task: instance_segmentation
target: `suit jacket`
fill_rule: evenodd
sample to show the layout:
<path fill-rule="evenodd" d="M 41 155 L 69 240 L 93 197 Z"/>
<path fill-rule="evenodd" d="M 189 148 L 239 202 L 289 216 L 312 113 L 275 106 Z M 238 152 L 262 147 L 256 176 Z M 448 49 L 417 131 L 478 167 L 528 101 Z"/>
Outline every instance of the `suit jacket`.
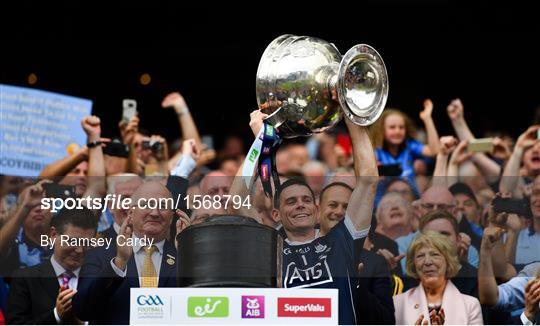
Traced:
<path fill-rule="evenodd" d="M 81 320 L 87 320 L 94 324 L 128 324 L 130 309 L 130 288 L 139 288 L 139 276 L 134 256 L 131 257 L 127 264 L 127 277 L 119 277 L 111 266 L 111 261 L 116 255 L 116 242 L 114 241 L 110 248 L 100 247 L 89 251 L 85 262 L 81 270 L 77 293 L 74 297 L 73 302 L 75 313 Z M 177 287 L 176 276 L 176 249 L 170 242 L 166 241 L 164 246 L 159 278 L 158 287 Z M 174 260 L 172 264 L 170 259 Z"/>
<path fill-rule="evenodd" d="M 483 323 L 481 308 L 480 304 L 477 298 L 460 293 L 459 291 L 449 279 L 443 294 L 442 307 L 445 312 L 445 324 L 456 325 L 482 325 Z M 395 310 L 396 324 L 414 324 L 421 314 L 425 317 L 429 316 L 426 296 L 422 284 L 402 294 L 393 297 Z"/>
<path fill-rule="evenodd" d="M 100 234 L 102 238 L 106 238 L 113 239 L 113 242 L 116 241 L 117 235 L 117 233 L 112 225 L 110 227 L 100 233 Z"/>
<path fill-rule="evenodd" d="M 11 287 L 8 296 L 6 314 L 6 320 L 8 324 L 57 324 L 53 310 L 54 310 L 59 289 L 59 284 L 50 260 L 46 260 L 41 264 L 29 268 L 17 270 L 12 278 Z"/>
<path fill-rule="evenodd" d="M 356 311 L 358 324 L 386 324 L 391 325 L 395 324 L 394 311 L 394 306 L 392 296 L 390 273 L 386 260 L 381 256 L 373 252 L 363 249 L 360 254 L 359 260 L 364 266 L 359 275 L 359 284 L 357 292 L 358 297 Z"/>

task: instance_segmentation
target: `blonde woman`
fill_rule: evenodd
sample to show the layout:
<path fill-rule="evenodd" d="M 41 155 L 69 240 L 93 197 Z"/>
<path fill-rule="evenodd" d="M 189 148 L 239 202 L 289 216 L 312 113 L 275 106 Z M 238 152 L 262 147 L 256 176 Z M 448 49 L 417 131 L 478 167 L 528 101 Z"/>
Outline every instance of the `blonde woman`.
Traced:
<path fill-rule="evenodd" d="M 458 273 L 460 267 L 456 249 L 445 236 L 435 232 L 429 231 L 418 235 L 412 243 L 407 253 L 406 273 L 410 276 L 419 280 L 421 284 L 404 293 L 394 297 L 396 324 L 432 325 L 454 324 L 471 325 L 481 325 L 483 322 L 480 303 L 476 298 L 461 293 L 449 279 Z"/>

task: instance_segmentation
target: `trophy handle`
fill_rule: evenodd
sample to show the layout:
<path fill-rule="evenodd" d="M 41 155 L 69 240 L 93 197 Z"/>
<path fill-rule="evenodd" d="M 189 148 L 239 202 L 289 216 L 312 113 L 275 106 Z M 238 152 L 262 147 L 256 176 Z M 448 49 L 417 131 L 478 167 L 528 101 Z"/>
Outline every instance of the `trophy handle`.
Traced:
<path fill-rule="evenodd" d="M 339 66 L 338 74 L 335 80 L 338 98 L 345 115 L 355 124 L 366 126 L 375 122 L 381 114 L 386 104 L 388 93 L 388 78 L 386 68 L 382 58 L 376 50 L 370 46 L 365 44 L 361 44 L 353 47 L 344 55 Z"/>

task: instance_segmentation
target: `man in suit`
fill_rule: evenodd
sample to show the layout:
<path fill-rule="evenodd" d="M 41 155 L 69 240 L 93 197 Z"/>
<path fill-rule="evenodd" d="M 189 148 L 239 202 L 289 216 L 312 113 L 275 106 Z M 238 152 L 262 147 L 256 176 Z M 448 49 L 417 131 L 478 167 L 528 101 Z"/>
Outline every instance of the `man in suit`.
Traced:
<path fill-rule="evenodd" d="M 97 227 L 97 223 L 92 212 L 88 209 L 78 210 L 63 209 L 53 219 L 51 223 L 51 238 L 54 242 L 53 254 L 51 258 L 38 265 L 17 271 L 13 277 L 8 297 L 6 313 L 6 320 L 8 324 L 75 324 L 80 322 L 73 313 L 72 306 L 72 298 L 75 294 L 78 287 L 80 270 L 86 256 L 89 247 L 81 243 L 95 237 Z M 60 238 L 69 239 L 69 243 L 61 241 Z M 72 243 L 73 239 L 77 239 L 77 244 Z"/>
<path fill-rule="evenodd" d="M 88 320 L 92 323 L 107 324 L 129 324 L 129 308 L 130 288 L 139 287 L 176 287 L 176 250 L 173 244 L 166 239 L 173 216 L 172 207 L 157 209 L 148 209 L 136 203 L 143 203 L 149 199 L 171 198 L 171 193 L 164 185 L 158 182 L 148 182 L 141 185 L 132 196 L 133 205 L 122 225 L 116 243 L 114 241 L 110 248 L 100 247 L 90 252 L 82 269 L 78 293 L 74 296 L 74 309 L 77 316 L 81 319 Z M 130 239 L 137 241 L 131 246 L 124 239 Z M 143 239 L 151 241 L 151 245 L 143 245 Z"/>

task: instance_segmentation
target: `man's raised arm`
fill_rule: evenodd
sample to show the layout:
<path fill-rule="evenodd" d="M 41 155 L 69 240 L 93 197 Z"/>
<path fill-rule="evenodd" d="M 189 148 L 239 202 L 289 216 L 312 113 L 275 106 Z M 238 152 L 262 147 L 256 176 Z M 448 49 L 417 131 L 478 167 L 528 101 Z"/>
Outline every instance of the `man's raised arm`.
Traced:
<path fill-rule="evenodd" d="M 248 153 L 243 163 L 240 167 L 234 179 L 230 189 L 230 196 L 240 196 L 243 200 L 252 194 L 250 187 L 255 176 L 258 172 L 257 165 L 257 161 L 254 162 L 254 167 L 253 171 L 249 171 L 246 176 L 243 171 L 247 161 L 251 159 L 251 153 Z M 259 110 L 254 110 L 250 116 L 250 127 L 255 137 L 256 137 L 263 126 L 263 120 L 268 116 Z M 257 214 L 256 209 L 249 209 L 242 205 L 238 209 L 234 208 L 234 205 L 230 205 L 226 208 L 229 214 L 241 215 L 253 218 L 261 223 L 260 217 Z"/>
<path fill-rule="evenodd" d="M 378 170 L 373 148 L 369 136 L 367 128 L 353 124 L 349 119 L 345 119 L 351 138 L 353 150 L 354 168 L 357 179 L 356 186 L 350 198 L 346 214 L 354 225 L 357 231 L 361 231 L 368 230 L 371 224 L 372 214 L 378 178 Z"/>

